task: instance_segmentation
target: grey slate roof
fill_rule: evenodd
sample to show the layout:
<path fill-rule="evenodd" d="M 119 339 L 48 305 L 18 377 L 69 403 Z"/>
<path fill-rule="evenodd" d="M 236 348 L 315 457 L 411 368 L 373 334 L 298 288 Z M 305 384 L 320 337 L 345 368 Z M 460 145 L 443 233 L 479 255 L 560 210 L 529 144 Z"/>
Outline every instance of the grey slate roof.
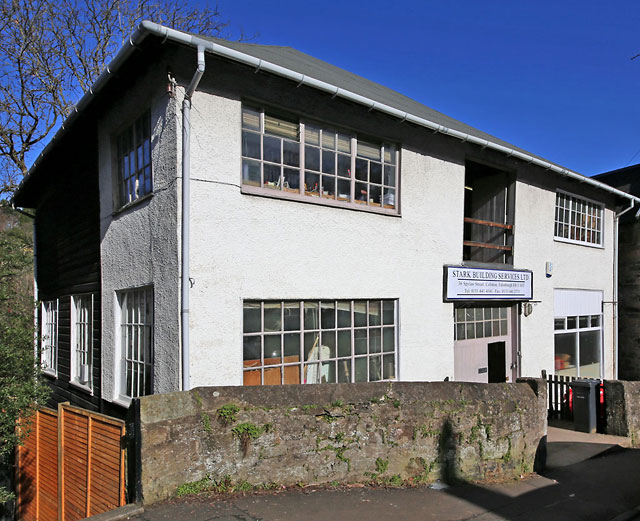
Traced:
<path fill-rule="evenodd" d="M 546 161 L 548 160 L 468 125 L 422 104 L 391 89 L 309 55 L 291 47 L 254 44 L 230 41 L 202 35 L 193 35 L 198 37 L 270 62 L 350 91 L 403 111 L 413 114 L 448 128 L 454 129 L 469 135 L 493 142 Z"/>

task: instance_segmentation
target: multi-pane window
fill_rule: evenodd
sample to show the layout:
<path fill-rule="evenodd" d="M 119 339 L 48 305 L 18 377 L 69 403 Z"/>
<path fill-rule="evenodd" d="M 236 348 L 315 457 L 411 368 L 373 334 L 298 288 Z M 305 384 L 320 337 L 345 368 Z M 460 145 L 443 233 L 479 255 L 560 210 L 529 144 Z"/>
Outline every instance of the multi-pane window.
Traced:
<path fill-rule="evenodd" d="M 151 140 L 150 119 L 150 113 L 147 111 L 117 137 L 117 159 L 119 194 L 119 205 L 125 205 L 152 192 Z"/>
<path fill-rule="evenodd" d="M 491 337 L 504 336 L 508 334 L 508 307 L 493 306 L 491 307 L 456 307 L 454 315 L 454 340 L 466 340 Z"/>
<path fill-rule="evenodd" d="M 367 142 L 351 134 L 313 124 L 301 122 L 293 118 L 284 118 L 244 106 L 242 114 L 242 181 L 244 186 L 272 190 L 281 194 L 295 194 L 327 200 L 396 212 L 397 190 L 397 148 L 391 144 Z"/>
<path fill-rule="evenodd" d="M 555 221 L 555 237 L 562 240 L 573 242 L 597 245 L 602 245 L 602 224 L 603 206 L 597 203 L 593 202 L 557 191 L 556 198 Z"/>
<path fill-rule="evenodd" d="M 314 300 L 310 301 L 245 301 L 243 309 L 243 385 L 263 385 L 361 382 L 396 379 L 397 331 L 397 300 Z"/>
<path fill-rule="evenodd" d="M 73 323 L 72 338 L 72 367 L 71 380 L 80 384 L 91 387 L 92 359 L 92 295 L 85 295 L 83 296 L 77 296 L 72 298 L 72 319 Z"/>
<path fill-rule="evenodd" d="M 555 373 L 559 375 L 592 378 L 601 378 L 601 350 L 602 328 L 602 315 L 584 315 L 581 316 L 556 317 L 554 321 L 555 338 Z"/>
<path fill-rule="evenodd" d="M 41 307 L 42 312 L 41 331 L 41 364 L 43 371 L 55 374 L 57 370 L 58 334 L 58 300 L 44 301 Z"/>
<path fill-rule="evenodd" d="M 119 293 L 118 298 L 120 309 L 120 352 L 119 393 L 122 398 L 134 398 L 152 393 L 153 341 L 153 294 L 151 288 L 143 288 Z"/>

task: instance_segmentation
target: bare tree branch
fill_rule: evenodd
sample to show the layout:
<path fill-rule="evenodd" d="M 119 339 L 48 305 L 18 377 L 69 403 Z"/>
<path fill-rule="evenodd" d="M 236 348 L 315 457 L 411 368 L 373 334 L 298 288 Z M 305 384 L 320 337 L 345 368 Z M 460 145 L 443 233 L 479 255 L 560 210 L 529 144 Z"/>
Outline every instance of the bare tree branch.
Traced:
<path fill-rule="evenodd" d="M 194 7 L 179 0 L 0 0 L 0 199 L 13 193 L 28 170 L 27 157 L 51 137 L 51 133 L 71 111 L 75 102 L 90 88 L 106 65 L 141 21 L 147 19 L 185 31 L 222 37 L 229 25 L 222 19 L 217 7 Z"/>

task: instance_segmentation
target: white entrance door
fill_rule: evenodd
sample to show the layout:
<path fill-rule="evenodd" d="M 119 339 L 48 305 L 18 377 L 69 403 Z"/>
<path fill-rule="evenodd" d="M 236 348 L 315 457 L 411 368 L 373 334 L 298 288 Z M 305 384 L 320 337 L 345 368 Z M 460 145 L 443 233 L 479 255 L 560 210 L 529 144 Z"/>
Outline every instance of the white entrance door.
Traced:
<path fill-rule="evenodd" d="M 454 314 L 455 331 L 454 354 L 454 380 L 459 381 L 489 383 L 511 381 L 515 374 L 515 366 L 513 358 L 512 321 L 516 315 L 514 311 L 515 306 L 508 305 L 474 306 L 462 306 L 456 306 Z"/>

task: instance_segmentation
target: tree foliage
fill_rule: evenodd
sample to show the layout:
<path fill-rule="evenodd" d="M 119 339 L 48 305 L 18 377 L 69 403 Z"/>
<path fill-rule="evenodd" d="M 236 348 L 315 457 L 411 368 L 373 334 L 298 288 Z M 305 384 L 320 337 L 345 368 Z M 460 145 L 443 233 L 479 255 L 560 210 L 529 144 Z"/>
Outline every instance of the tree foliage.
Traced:
<path fill-rule="evenodd" d="M 92 85 L 106 65 L 142 20 L 147 19 L 185 31 L 214 36 L 221 36 L 228 24 L 221 19 L 217 6 L 200 8 L 179 0 L 0 0 L 0 172 L 0 197 L 12 194 L 28 169 L 27 162 L 30 152 L 41 148 L 81 96 Z"/>
<path fill-rule="evenodd" d="M 0 462 L 4 462 L 28 431 L 28 420 L 38 404 L 45 401 L 48 393 L 45 385 L 39 378 L 39 368 L 34 356 L 33 284 L 31 275 L 32 257 L 33 252 L 31 223 L 29 219 L 11 210 L 6 203 L 0 201 Z M 16 421 L 20 418 L 24 419 L 23 428 L 19 431 L 15 430 Z M 0 486 L 0 501 L 6 498 L 6 492 Z"/>

